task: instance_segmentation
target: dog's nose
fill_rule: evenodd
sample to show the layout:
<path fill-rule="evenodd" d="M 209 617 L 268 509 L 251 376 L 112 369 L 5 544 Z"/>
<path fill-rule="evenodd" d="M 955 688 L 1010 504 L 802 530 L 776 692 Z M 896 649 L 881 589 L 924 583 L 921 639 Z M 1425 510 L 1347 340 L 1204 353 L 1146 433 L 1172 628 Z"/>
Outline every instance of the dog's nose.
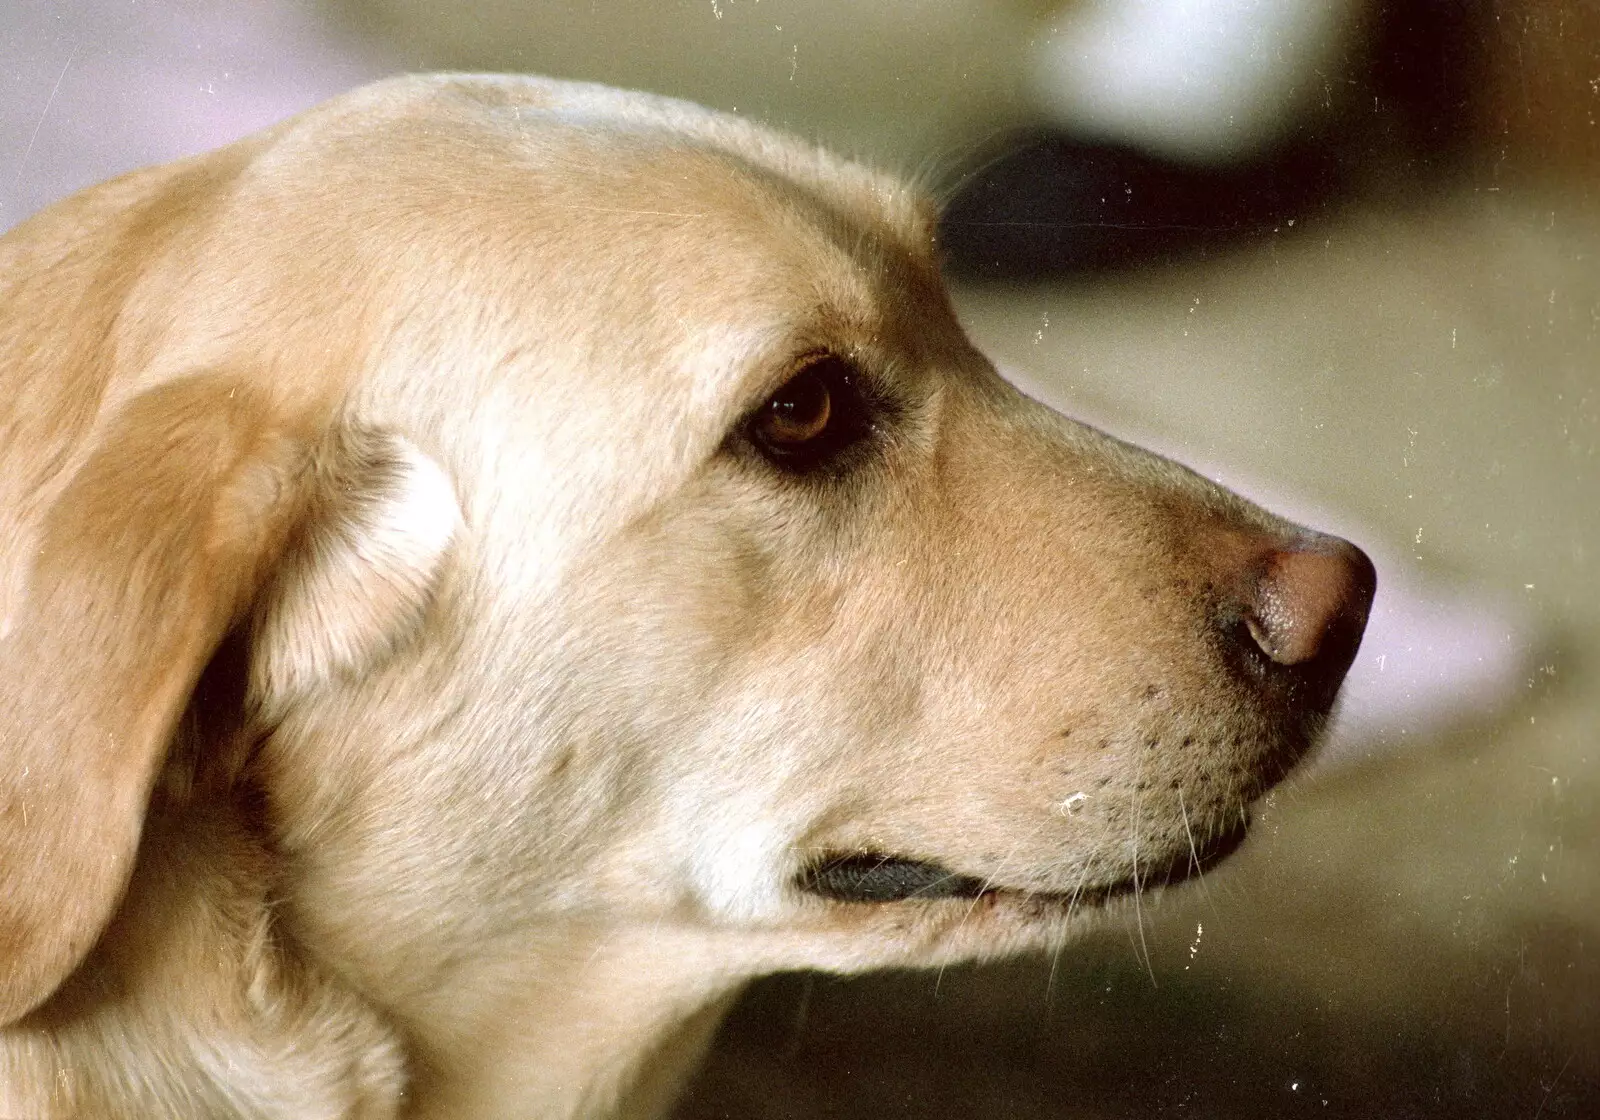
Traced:
<path fill-rule="evenodd" d="M 1367 620 L 1376 587 L 1376 572 L 1369 558 L 1357 547 L 1339 538 L 1310 534 L 1288 546 L 1269 551 L 1255 570 L 1258 574 L 1245 591 L 1245 601 L 1236 606 L 1242 626 L 1234 627 L 1235 640 L 1249 643 L 1269 660 L 1268 672 L 1309 686 L 1320 701 L 1329 702 L 1354 658 Z"/>

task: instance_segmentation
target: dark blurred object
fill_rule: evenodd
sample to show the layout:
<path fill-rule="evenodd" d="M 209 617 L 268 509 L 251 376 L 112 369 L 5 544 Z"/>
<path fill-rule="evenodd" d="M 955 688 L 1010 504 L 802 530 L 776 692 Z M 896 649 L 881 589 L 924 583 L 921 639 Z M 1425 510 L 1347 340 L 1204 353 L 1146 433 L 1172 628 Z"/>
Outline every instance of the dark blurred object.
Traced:
<path fill-rule="evenodd" d="M 1218 168 L 1179 164 L 1122 147 L 1087 143 L 1059 134 L 1039 133 L 1005 139 L 1000 154 L 970 173 L 943 212 L 939 238 L 947 272 L 959 278 L 1034 279 L 1113 270 L 1213 252 L 1296 225 L 1340 195 L 1341 167 L 1330 154 L 1310 147 L 1259 162 Z"/>
<path fill-rule="evenodd" d="M 1499 17 L 1497 0 L 1382 0 L 1376 8 L 1366 69 L 1371 102 L 1370 118 L 1361 103 L 1353 104 L 1347 145 L 1355 158 L 1391 157 L 1412 177 L 1462 171 L 1477 139 L 1476 115 L 1490 65 L 1490 27 Z M 1382 141 L 1388 147 L 1363 149 L 1358 138 L 1364 134 Z"/>
<path fill-rule="evenodd" d="M 1538 1034 L 1539 1006 L 1515 1010 L 1516 1030 L 1479 1000 L 1472 1008 L 1425 1023 L 1273 986 L 1268 978 L 1235 978 L 1171 967 L 1156 985 L 1118 930 L 1070 947 L 1058 963 L 1030 960 L 948 970 L 941 978 L 893 972 L 848 981 L 819 975 L 782 975 L 757 983 L 725 1022 L 712 1056 L 674 1114 L 675 1120 L 812 1120 L 913 1120 L 1073 1120 L 1292 1118 L 1372 1120 L 1453 1120 L 1460 1117 L 1537 1117 L 1541 1120 L 1592 1120 L 1600 1106 L 1600 1076 L 1592 1048 L 1576 1052 Z M 1571 983 L 1593 983 L 1594 969 Z"/>
<path fill-rule="evenodd" d="M 1312 109 L 1276 145 L 1222 166 L 1193 163 L 1060 132 L 1039 131 L 1002 138 L 963 170 L 944 213 L 940 237 L 948 271 L 958 278 L 1023 280 L 1062 277 L 1155 264 L 1186 256 L 1205 256 L 1282 231 L 1313 225 L 1350 195 L 1388 183 L 1406 192 L 1462 171 L 1481 136 L 1481 102 L 1490 70 L 1490 27 L 1500 16 L 1491 0 L 1411 0 L 1377 4 L 1343 90 Z"/>
<path fill-rule="evenodd" d="M 1489 0 L 1482 50 L 1487 60 L 1483 84 L 1472 96 L 1472 141 L 1486 175 L 1546 178 L 1559 177 L 1588 186 L 1600 170 L 1600 5 L 1593 0 Z"/>

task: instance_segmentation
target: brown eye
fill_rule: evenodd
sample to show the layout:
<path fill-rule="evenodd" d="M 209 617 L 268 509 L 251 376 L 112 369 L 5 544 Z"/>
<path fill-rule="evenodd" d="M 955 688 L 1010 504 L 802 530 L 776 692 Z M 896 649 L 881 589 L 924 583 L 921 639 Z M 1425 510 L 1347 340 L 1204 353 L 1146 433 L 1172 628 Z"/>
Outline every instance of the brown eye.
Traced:
<path fill-rule="evenodd" d="M 790 380 L 765 405 L 756 420 L 757 435 L 766 445 L 778 447 L 793 447 L 821 437 L 827 429 L 833 410 L 832 392 L 814 368 L 808 368 Z"/>
<path fill-rule="evenodd" d="M 838 465 L 843 455 L 872 432 L 878 407 L 864 394 L 853 365 L 835 355 L 822 355 L 809 362 L 751 415 L 743 428 L 745 437 L 770 463 L 794 474 Z"/>

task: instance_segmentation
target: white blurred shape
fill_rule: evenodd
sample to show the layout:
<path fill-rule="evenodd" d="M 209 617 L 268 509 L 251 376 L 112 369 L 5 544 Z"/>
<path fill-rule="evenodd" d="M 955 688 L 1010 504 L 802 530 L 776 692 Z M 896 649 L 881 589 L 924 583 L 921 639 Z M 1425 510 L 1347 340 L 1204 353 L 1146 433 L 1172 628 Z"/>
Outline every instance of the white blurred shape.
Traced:
<path fill-rule="evenodd" d="M 1161 155 L 1202 163 L 1224 163 L 1247 158 L 1273 142 L 1312 92 L 1331 82 L 1346 39 L 1353 29 L 1357 0 L 1091 0 L 1068 6 L 1034 50 L 1029 78 L 1035 100 L 1056 122 L 1081 134 L 1117 141 Z"/>

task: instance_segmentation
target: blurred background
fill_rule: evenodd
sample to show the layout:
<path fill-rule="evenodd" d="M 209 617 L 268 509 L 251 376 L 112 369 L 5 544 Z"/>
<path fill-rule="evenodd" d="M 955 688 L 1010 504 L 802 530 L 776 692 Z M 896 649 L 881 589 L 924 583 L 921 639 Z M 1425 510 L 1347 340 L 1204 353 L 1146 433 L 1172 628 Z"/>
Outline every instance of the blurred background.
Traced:
<path fill-rule="evenodd" d="M 758 983 L 734 1013 L 679 1113 L 683 1117 L 1600 1117 L 1600 196 L 1600 6 L 1592 0 L 291 0 L 4 0 L 0 24 L 0 229 L 64 194 L 123 170 L 218 145 L 369 78 L 409 68 L 519 69 L 677 94 L 772 123 L 922 180 L 948 205 L 942 237 L 965 322 L 1010 378 L 1063 410 L 1174 455 L 1266 504 L 1356 539 L 1380 564 L 1381 597 L 1333 739 L 1316 763 L 1270 800 L 1252 842 L 1223 869 L 1142 913 L 1118 911 L 1052 959 L 851 980 L 791 975 Z"/>

